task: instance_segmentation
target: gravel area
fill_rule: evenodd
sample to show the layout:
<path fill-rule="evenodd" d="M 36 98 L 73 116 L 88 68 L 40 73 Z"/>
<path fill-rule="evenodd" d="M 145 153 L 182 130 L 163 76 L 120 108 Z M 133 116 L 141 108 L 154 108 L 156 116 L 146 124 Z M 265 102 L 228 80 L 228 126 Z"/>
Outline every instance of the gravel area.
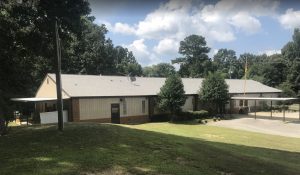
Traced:
<path fill-rule="evenodd" d="M 251 115 L 238 115 L 237 114 L 236 119 L 217 121 L 219 122 L 209 122 L 208 125 L 224 127 L 236 129 L 246 130 L 249 131 L 262 133 L 275 135 L 291 137 L 300 138 L 300 121 L 297 117 L 299 113 L 287 114 L 286 113 L 286 117 L 287 117 L 285 122 L 282 121 L 282 113 L 280 114 L 276 114 L 276 116 L 271 119 L 269 112 L 267 116 L 263 116 L 260 112 L 258 116 L 257 114 L 257 119 L 254 119 L 254 115 L 250 114 Z"/>

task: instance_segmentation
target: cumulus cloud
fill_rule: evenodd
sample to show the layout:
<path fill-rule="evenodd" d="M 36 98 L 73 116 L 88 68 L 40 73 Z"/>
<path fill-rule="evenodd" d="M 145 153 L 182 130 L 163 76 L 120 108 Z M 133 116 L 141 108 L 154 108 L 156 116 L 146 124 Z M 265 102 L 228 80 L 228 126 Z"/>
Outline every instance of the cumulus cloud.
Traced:
<path fill-rule="evenodd" d="M 254 17 L 250 15 L 246 12 L 239 12 L 230 19 L 230 23 L 238 29 L 240 29 L 245 32 L 249 34 L 255 33 L 259 31 L 261 27 L 261 22 L 260 24 L 259 20 Z"/>
<path fill-rule="evenodd" d="M 213 5 L 210 4 L 206 5 L 202 4 L 194 5 L 194 1 L 191 0 L 187 1 L 171 0 L 166 3 L 161 4 L 159 8 L 148 14 L 145 19 L 140 21 L 136 24 L 131 26 L 127 24 L 117 23 L 114 26 L 114 31 L 120 33 L 133 34 L 141 38 L 160 40 L 167 38 L 181 40 L 185 37 L 191 34 L 197 34 L 202 35 L 210 41 L 225 42 L 229 42 L 235 40 L 234 29 L 239 30 L 248 34 L 253 34 L 257 32 L 261 29 L 261 24 L 258 17 L 268 15 L 273 15 L 278 7 L 279 3 L 278 1 L 268 0 L 246 0 L 242 1 L 238 0 L 222 0 Z"/>
<path fill-rule="evenodd" d="M 133 34 L 135 34 L 135 29 L 129 25 L 125 23 L 121 23 L 119 22 L 115 24 L 113 28 L 113 31 L 117 33 L 128 34 L 128 35 Z"/>
<path fill-rule="evenodd" d="M 123 46 L 128 48 L 128 50 L 132 51 L 138 62 L 145 66 L 146 65 L 150 65 L 159 63 L 161 60 L 154 54 L 150 52 L 149 53 L 149 48 L 147 46 L 144 42 L 146 40 L 142 39 L 137 39 L 139 40 L 134 40 L 131 44 L 127 45 L 125 45 Z"/>
<path fill-rule="evenodd" d="M 279 5 L 279 1 L 269 0 L 221 0 L 214 4 L 209 4 L 199 3 L 199 1 L 190 0 L 186 1 L 176 0 L 170 0 L 167 2 L 163 3 L 155 10 L 146 15 L 144 19 L 132 25 L 119 22 L 112 25 L 113 29 L 113 32 L 136 36 L 138 39 L 128 46 L 133 52 L 137 58 L 149 63 L 159 61 L 162 55 L 170 55 L 170 58 L 175 57 L 179 46 L 179 42 L 189 35 L 194 34 L 205 36 L 207 42 L 210 47 L 216 42 L 230 42 L 236 40 L 236 32 L 238 31 L 247 35 L 256 33 L 261 31 L 262 26 L 259 20 L 261 16 L 276 16 L 276 11 Z M 156 44 L 153 48 L 147 48 L 145 41 L 150 40 Z"/>
<path fill-rule="evenodd" d="M 287 10 L 286 10 L 285 14 L 284 14 L 280 16 L 279 17 L 279 21 L 282 26 L 286 29 L 292 29 L 298 27 L 300 27 L 300 11 L 294 11 L 293 9 L 289 9 Z"/>
<path fill-rule="evenodd" d="M 167 39 L 160 40 L 157 46 L 155 46 L 153 50 L 158 54 L 176 54 L 178 51 L 179 46 L 179 42 L 176 41 L 172 39 L 166 38 Z"/>

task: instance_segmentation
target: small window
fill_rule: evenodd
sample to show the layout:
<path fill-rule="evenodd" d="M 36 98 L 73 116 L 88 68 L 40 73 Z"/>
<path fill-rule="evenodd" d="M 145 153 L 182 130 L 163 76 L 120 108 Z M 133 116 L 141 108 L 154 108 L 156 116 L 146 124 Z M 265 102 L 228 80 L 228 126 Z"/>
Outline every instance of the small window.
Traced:
<path fill-rule="evenodd" d="M 44 106 L 45 110 L 44 108 L 44 112 L 49 112 L 48 109 L 47 103 L 45 103 Z"/>
<path fill-rule="evenodd" d="M 143 100 L 142 103 L 142 113 L 145 113 L 145 100 Z"/>
<path fill-rule="evenodd" d="M 239 102 L 239 106 L 243 106 L 243 100 L 240 100 Z"/>
<path fill-rule="evenodd" d="M 123 115 L 126 115 L 127 113 L 127 106 L 125 98 L 123 101 Z"/>
<path fill-rule="evenodd" d="M 240 106 L 248 106 L 248 100 L 240 100 L 239 105 Z"/>

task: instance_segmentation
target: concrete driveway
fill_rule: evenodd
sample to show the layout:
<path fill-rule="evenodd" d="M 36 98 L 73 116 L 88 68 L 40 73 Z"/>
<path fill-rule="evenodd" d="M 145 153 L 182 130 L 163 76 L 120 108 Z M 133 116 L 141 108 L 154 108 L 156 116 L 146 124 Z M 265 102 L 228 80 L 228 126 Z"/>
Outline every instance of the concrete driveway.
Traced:
<path fill-rule="evenodd" d="M 300 138 L 300 122 L 298 119 L 294 118 L 294 120 L 289 120 L 285 122 L 283 122 L 281 117 L 275 117 L 271 118 L 266 116 L 257 116 L 257 120 L 256 118 L 255 120 L 253 115 L 235 115 L 236 119 L 217 121 L 219 122 L 209 122 L 208 125 L 238 129 L 268 134 L 283 136 Z"/>

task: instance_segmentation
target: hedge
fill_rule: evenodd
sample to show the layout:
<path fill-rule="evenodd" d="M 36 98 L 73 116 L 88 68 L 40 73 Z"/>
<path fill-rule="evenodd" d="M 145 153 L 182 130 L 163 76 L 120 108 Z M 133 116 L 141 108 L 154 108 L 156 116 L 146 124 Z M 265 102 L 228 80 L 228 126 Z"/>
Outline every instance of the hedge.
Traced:
<path fill-rule="evenodd" d="M 199 110 L 201 111 L 189 111 L 181 112 L 177 113 L 173 119 L 175 121 L 184 121 L 198 119 L 205 119 L 210 117 L 210 115 L 208 111 L 204 110 Z M 170 115 L 172 114 L 159 114 L 157 115 L 153 115 L 150 117 L 150 121 L 153 122 L 161 122 L 170 121 Z"/>
<path fill-rule="evenodd" d="M 178 114 L 177 115 L 177 119 L 180 120 L 186 120 L 201 119 L 208 118 L 210 116 L 208 112 L 209 111 L 203 110 L 199 110 L 201 111 L 191 111 L 181 112 Z"/>

